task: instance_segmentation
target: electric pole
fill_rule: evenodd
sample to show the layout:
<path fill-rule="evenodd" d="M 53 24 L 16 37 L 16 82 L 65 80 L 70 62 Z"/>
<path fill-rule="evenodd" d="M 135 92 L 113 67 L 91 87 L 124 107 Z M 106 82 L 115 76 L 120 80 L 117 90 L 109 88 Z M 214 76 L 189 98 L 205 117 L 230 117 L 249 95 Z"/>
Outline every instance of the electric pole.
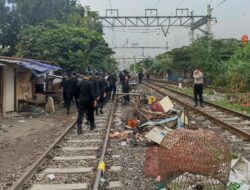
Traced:
<path fill-rule="evenodd" d="M 194 34 L 195 29 L 193 28 L 191 28 L 191 42 L 194 42 L 195 35 L 194 37 L 195 33 Z M 192 18 L 191 23 L 192 27 L 194 24 L 194 19 L 193 15 L 194 17 L 194 13 L 192 10 L 191 15 Z"/>
<path fill-rule="evenodd" d="M 213 8 L 212 10 L 210 3 L 207 7 L 208 17 L 210 19 L 207 19 L 207 31 L 208 35 L 211 35 L 212 33 L 211 29 L 212 27 L 211 21 L 213 20 L 211 20 L 212 12 Z"/>

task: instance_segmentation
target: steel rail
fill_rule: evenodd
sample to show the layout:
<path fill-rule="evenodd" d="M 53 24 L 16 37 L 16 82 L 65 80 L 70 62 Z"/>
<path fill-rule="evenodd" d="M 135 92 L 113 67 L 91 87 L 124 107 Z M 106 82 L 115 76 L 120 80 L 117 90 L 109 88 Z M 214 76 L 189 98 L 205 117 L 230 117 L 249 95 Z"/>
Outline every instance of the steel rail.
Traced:
<path fill-rule="evenodd" d="M 218 105 L 204 100 L 203 102 L 206 103 L 206 104 L 221 110 L 224 111 L 231 113 L 244 118 L 245 119 L 250 120 L 250 115 L 245 114 L 241 112 L 236 111 L 228 108 L 223 107 Z M 159 87 L 164 88 L 175 93 L 178 93 L 179 94 L 190 98 L 193 99 L 193 96 L 189 95 L 179 91 L 169 88 L 168 87 L 159 85 L 148 81 L 148 83 L 155 84 L 153 85 L 158 85 Z"/>
<path fill-rule="evenodd" d="M 102 174 L 103 171 L 101 167 L 98 167 L 103 163 L 104 163 L 107 147 L 108 146 L 109 136 L 111 128 L 113 117 L 114 110 L 117 103 L 116 100 L 114 104 L 113 102 L 111 109 L 109 113 L 107 129 L 105 138 L 104 143 L 102 150 L 101 156 L 99 162 L 97 170 L 97 172 L 95 180 L 93 187 L 93 190 L 98 190 L 100 182 L 100 181 Z"/>
<path fill-rule="evenodd" d="M 210 119 L 223 126 L 223 128 L 227 129 L 231 131 L 241 138 L 242 138 L 247 141 L 250 141 L 250 134 L 249 134 L 242 130 L 238 128 L 236 128 L 232 125 L 221 120 L 213 116 L 212 116 L 205 112 L 192 106 L 185 103 L 179 99 L 176 98 L 172 96 L 167 94 L 167 93 L 162 91 L 159 87 L 168 90 L 170 90 L 160 85 L 150 83 L 142 82 L 144 85 L 149 87 L 153 89 L 157 92 L 163 95 L 167 95 L 174 100 L 180 104 L 186 107 L 187 107 L 192 110 L 199 113 L 204 116 Z M 172 92 L 178 93 L 178 91 L 174 91 Z M 185 95 L 187 94 L 183 94 L 181 95 Z M 221 107 L 221 109 L 225 109 L 223 108 Z M 237 111 L 236 113 L 238 113 Z"/>
<path fill-rule="evenodd" d="M 214 90 L 219 92 L 226 93 L 250 93 L 250 91 L 244 90 L 229 89 L 223 88 L 218 88 L 210 86 L 207 86 L 204 88 Z M 166 83 L 167 86 L 169 84 L 178 85 L 178 82 L 172 81 L 168 81 L 164 79 L 149 79 L 154 82 Z M 182 83 L 183 86 L 186 87 L 190 87 L 193 85 L 186 85 Z"/>
<path fill-rule="evenodd" d="M 46 159 L 45 159 L 48 154 L 50 153 L 57 143 L 59 143 L 62 139 L 72 127 L 76 125 L 76 120 L 71 124 L 70 124 L 68 128 L 56 139 L 53 143 L 42 155 L 34 164 L 30 167 L 29 168 L 19 180 L 15 183 L 14 184 L 10 189 L 13 190 L 22 190 L 23 188 L 24 183 L 26 182 L 34 175 L 38 168 L 40 166 L 44 163 Z"/>

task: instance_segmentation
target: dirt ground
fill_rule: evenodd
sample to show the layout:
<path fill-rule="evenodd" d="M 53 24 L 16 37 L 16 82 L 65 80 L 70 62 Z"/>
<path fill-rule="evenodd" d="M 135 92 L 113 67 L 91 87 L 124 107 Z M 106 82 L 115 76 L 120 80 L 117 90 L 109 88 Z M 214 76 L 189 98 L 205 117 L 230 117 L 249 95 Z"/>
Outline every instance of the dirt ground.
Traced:
<path fill-rule="evenodd" d="M 12 185 L 43 153 L 49 146 L 67 127 L 77 117 L 75 112 L 69 115 L 64 114 L 66 113 L 64 109 L 60 108 L 61 109 L 57 109 L 56 114 L 52 115 L 41 115 L 34 118 L 28 114 L 23 115 L 21 114 L 13 113 L 9 114 L 6 118 L 0 118 L 0 190 L 6 189 Z"/>

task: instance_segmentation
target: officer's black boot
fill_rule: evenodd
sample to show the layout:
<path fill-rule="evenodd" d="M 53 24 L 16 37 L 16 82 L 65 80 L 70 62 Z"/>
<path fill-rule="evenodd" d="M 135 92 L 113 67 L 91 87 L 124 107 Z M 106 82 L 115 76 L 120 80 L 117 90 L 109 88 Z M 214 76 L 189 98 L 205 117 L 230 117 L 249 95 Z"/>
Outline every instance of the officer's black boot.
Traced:
<path fill-rule="evenodd" d="M 100 114 L 103 114 L 103 110 L 101 108 L 100 110 Z"/>
<path fill-rule="evenodd" d="M 88 121 L 86 121 L 85 124 L 88 125 L 91 123 Z"/>
<path fill-rule="evenodd" d="M 77 131 L 78 135 L 82 134 L 82 126 L 80 125 L 77 126 Z"/>
<path fill-rule="evenodd" d="M 96 127 L 96 125 L 94 124 L 90 126 L 90 130 L 94 130 Z"/>

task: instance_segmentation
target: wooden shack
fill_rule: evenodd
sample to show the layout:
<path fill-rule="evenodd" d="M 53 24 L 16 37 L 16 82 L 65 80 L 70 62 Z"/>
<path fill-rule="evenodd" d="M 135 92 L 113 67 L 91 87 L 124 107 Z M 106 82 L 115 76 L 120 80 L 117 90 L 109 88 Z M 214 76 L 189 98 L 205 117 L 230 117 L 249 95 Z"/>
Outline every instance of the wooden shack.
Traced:
<path fill-rule="evenodd" d="M 56 70 L 61 68 L 54 66 L 45 64 L 41 62 L 34 60 L 30 60 L 17 58 L 7 57 L 0 56 L 0 116 L 5 116 L 6 113 L 16 111 L 18 110 L 18 100 L 23 99 L 30 99 L 34 98 L 35 94 L 35 80 L 37 75 L 41 74 L 45 74 L 51 71 Z"/>

